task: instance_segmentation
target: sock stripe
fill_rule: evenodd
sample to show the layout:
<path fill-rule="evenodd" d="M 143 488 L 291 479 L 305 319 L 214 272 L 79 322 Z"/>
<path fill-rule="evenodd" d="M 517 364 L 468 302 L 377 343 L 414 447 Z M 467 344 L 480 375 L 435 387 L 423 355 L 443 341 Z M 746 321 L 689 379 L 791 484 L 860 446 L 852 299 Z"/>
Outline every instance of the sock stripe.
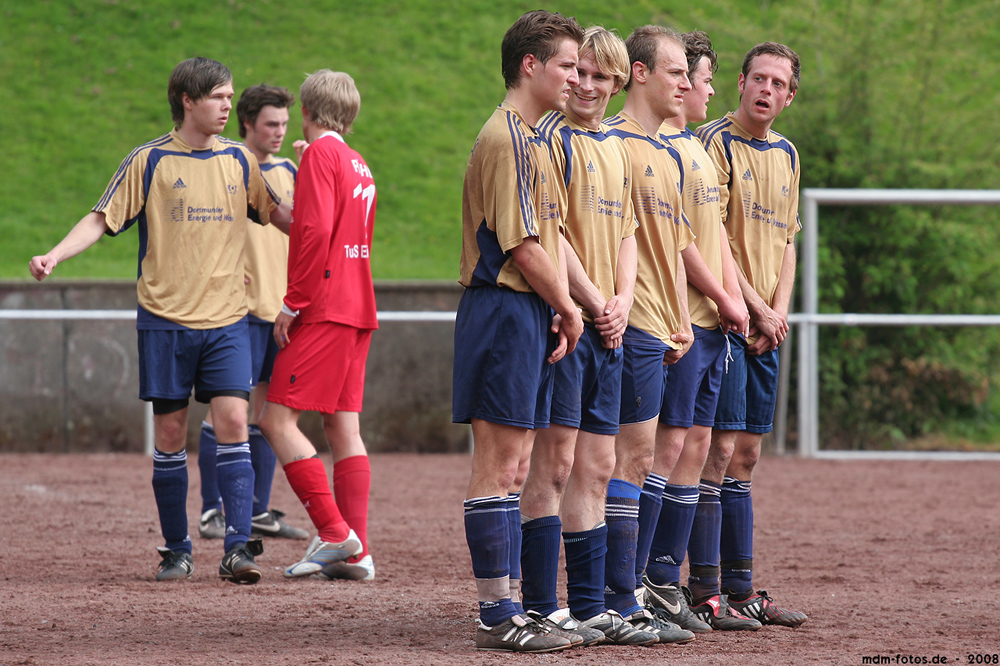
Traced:
<path fill-rule="evenodd" d="M 177 453 L 164 453 L 154 448 L 153 463 L 154 471 L 170 471 L 186 466 L 187 459 L 186 448 Z"/>
<path fill-rule="evenodd" d="M 662 494 L 664 489 L 668 482 L 667 478 L 652 472 L 646 479 L 642 488 L 642 494 L 654 499 L 654 500 Z"/>
<path fill-rule="evenodd" d="M 727 492 L 746 493 L 751 493 L 751 481 L 741 481 L 732 477 L 725 477 L 722 489 Z"/>

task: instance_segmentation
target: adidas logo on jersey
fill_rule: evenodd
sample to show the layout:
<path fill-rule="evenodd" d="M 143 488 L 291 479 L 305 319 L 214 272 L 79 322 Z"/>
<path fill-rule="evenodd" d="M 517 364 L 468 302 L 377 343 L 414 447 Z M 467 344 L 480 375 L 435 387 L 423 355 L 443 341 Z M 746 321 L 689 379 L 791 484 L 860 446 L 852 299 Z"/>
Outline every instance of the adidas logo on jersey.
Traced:
<path fill-rule="evenodd" d="M 588 161 L 587 169 L 588 173 L 596 173 L 596 169 L 593 164 L 591 160 L 589 163 Z"/>
<path fill-rule="evenodd" d="M 691 169 L 692 171 L 699 170 L 700 170 L 700 166 L 696 161 L 692 160 L 692 164 Z"/>
<path fill-rule="evenodd" d="M 541 172 L 540 175 L 540 180 L 542 184 L 545 184 L 546 182 L 546 177 L 544 172 Z"/>
<path fill-rule="evenodd" d="M 644 177 L 654 177 L 654 174 L 650 164 L 648 165 L 644 175 L 646 176 Z"/>
<path fill-rule="evenodd" d="M 747 181 L 752 181 L 753 179 L 752 175 L 749 169 L 747 169 L 742 176 L 742 180 Z"/>
<path fill-rule="evenodd" d="M 176 182 L 174 183 L 173 188 L 173 189 L 186 188 L 185 184 L 181 178 L 178 178 Z"/>

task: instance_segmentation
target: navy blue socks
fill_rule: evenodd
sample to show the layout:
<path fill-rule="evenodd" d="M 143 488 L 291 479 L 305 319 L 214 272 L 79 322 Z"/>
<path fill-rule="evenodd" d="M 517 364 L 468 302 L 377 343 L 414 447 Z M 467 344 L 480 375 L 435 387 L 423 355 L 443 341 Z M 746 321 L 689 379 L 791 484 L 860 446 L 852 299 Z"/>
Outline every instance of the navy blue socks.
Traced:
<path fill-rule="evenodd" d="M 722 524 L 720 547 L 721 573 L 721 585 L 729 594 L 740 595 L 750 591 L 752 587 L 753 529 L 753 513 L 750 481 L 740 481 L 731 477 L 725 477 L 721 492 Z"/>
<path fill-rule="evenodd" d="M 181 551 L 192 554 L 192 546 L 188 533 L 186 506 L 188 487 L 188 477 L 186 449 L 176 453 L 165 453 L 154 449 L 152 484 L 160 520 L 161 530 L 167 548 L 173 551 Z"/>
<path fill-rule="evenodd" d="M 251 464 L 250 447 L 248 441 L 230 444 L 218 443 L 216 475 L 223 501 L 226 524 L 226 531 L 224 549 L 228 552 L 232 548 L 248 541 L 250 537 L 254 483 L 254 471 Z"/>
<path fill-rule="evenodd" d="M 508 501 L 506 497 L 493 496 L 464 500 L 464 516 L 466 536 L 476 580 L 480 611 L 480 620 L 484 625 L 492 627 L 505 621 L 518 613 L 510 597 L 509 577 L 510 569 L 510 527 L 507 513 Z"/>

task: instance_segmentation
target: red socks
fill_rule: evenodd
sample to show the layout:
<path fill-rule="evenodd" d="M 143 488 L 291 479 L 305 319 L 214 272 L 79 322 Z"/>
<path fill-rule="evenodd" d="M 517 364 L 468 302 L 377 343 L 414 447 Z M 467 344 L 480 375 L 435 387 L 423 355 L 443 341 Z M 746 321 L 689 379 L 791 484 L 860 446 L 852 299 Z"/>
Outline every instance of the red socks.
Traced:
<path fill-rule="evenodd" d="M 347 539 L 350 529 L 333 498 L 323 462 L 318 458 L 308 458 L 287 463 L 283 469 L 290 485 L 307 511 L 322 540 L 327 542 L 338 543 Z M 367 491 L 364 499 L 367 506 Z"/>
<path fill-rule="evenodd" d="M 334 465 L 333 474 L 333 486 L 336 502 L 346 523 L 356 532 L 363 546 L 363 552 L 348 561 L 356 562 L 362 557 L 368 554 L 367 535 L 368 510 L 371 475 L 369 460 L 366 455 L 358 455 L 343 459 Z"/>

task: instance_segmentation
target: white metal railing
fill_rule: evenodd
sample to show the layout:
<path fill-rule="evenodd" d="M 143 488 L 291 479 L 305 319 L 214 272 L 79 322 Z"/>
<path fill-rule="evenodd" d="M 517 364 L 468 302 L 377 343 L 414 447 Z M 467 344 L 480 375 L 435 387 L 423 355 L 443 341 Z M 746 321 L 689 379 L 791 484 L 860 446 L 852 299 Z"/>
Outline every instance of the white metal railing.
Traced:
<path fill-rule="evenodd" d="M 135 320 L 137 316 L 136 310 L 88 310 L 0 309 L 0 320 Z M 378 321 L 433 322 L 454 322 L 456 317 L 456 312 L 440 311 L 378 311 L 377 315 Z M 144 402 L 144 454 L 152 457 L 154 448 L 154 435 L 152 402 Z"/>
<path fill-rule="evenodd" d="M 1000 326 L 1000 315 L 917 315 L 895 314 L 819 314 L 818 309 L 818 251 L 819 205 L 880 205 L 903 204 L 928 205 L 1000 205 L 1000 190 L 911 190 L 889 189 L 821 189 L 807 188 L 802 190 L 803 226 L 800 250 L 802 271 L 802 312 L 790 315 L 789 321 L 798 327 L 798 382 L 799 454 L 805 457 L 841 458 L 876 457 L 946 459 L 1000 458 L 1000 454 L 990 453 L 906 452 L 879 452 L 819 451 L 819 416 L 818 326 L 823 325 L 859 326 L 866 325 L 895 326 L 923 325 L 936 326 Z"/>

